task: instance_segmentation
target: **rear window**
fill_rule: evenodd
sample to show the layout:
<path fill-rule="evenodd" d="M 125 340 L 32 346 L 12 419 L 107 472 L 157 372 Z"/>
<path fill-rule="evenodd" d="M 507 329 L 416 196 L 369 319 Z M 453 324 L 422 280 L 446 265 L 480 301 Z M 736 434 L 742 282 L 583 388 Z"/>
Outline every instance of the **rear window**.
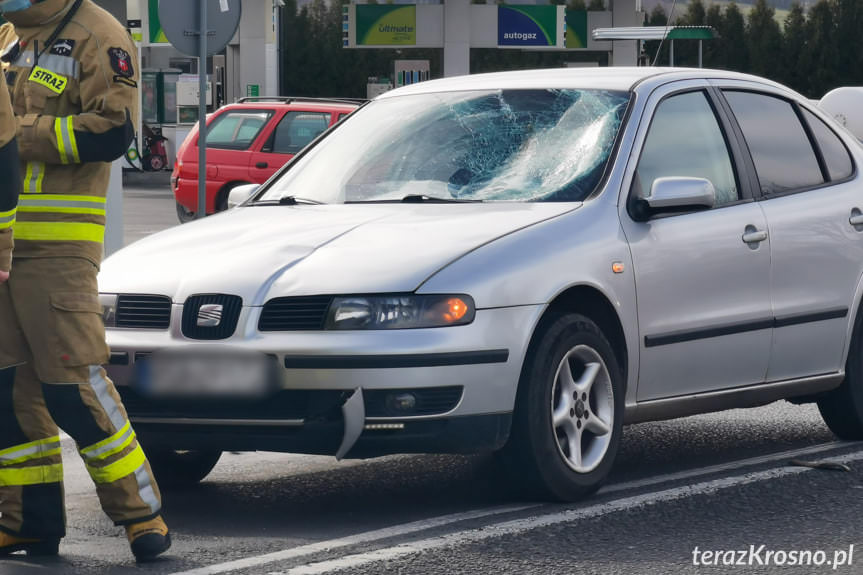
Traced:
<path fill-rule="evenodd" d="M 804 109 L 803 113 L 821 150 L 831 181 L 843 180 L 851 176 L 854 168 L 849 152 L 838 136 L 821 120 L 812 113 Z"/>
<path fill-rule="evenodd" d="M 228 111 L 220 115 L 207 127 L 207 147 L 224 149 L 245 150 L 251 146 L 273 113 L 266 111 L 239 111 Z"/>

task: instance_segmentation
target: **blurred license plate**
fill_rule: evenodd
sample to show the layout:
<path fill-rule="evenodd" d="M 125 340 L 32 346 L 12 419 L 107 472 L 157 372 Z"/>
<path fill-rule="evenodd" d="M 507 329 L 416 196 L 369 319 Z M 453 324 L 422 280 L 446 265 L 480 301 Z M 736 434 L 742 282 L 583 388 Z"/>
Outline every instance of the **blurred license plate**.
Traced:
<path fill-rule="evenodd" d="M 155 352 L 145 360 L 136 362 L 136 374 L 134 385 L 137 391 L 149 396 L 178 398 L 237 397 L 261 397 L 272 391 L 276 383 L 275 366 L 271 358 L 263 354 L 221 349 L 190 351 L 167 351 Z"/>

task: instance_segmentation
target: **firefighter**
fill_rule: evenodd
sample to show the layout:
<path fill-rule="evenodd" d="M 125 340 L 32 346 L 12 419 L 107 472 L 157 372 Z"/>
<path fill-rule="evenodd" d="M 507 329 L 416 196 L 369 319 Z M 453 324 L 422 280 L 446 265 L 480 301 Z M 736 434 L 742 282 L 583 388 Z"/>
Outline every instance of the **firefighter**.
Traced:
<path fill-rule="evenodd" d="M 158 487 L 117 392 L 102 367 L 109 358 L 97 289 L 97 273 L 103 253 L 106 196 L 111 162 L 122 156 L 133 138 L 137 101 L 137 65 L 134 48 L 126 31 L 112 16 L 89 0 L 0 0 L 0 12 L 7 22 L 0 30 L 1 58 L 13 110 L 22 184 L 16 211 L 6 187 L 0 194 L 0 270 L 11 271 L 0 286 L 0 556 L 23 550 L 32 555 L 56 555 L 65 527 L 59 426 L 73 438 L 95 484 L 103 510 L 118 525 L 124 526 L 133 553 L 138 560 L 149 560 L 170 548 L 170 533 L 160 515 L 161 499 Z M 4 108 L 0 144 L 8 139 L 8 110 Z M 8 223 L 13 222 L 14 257 L 10 267 Z M 9 170 L 3 163 L 0 185 L 10 185 Z M 1 161 L 8 162 L 15 146 L 10 144 Z"/>

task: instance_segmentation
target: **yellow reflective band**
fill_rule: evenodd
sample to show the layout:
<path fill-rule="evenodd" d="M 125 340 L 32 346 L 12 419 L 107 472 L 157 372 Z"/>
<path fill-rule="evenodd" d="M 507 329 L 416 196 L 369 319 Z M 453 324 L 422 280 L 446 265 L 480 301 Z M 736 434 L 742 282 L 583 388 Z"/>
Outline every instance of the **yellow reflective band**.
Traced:
<path fill-rule="evenodd" d="M 0 465 L 7 466 L 35 459 L 40 459 L 62 454 L 61 453 L 61 448 L 59 447 L 52 449 L 43 451 L 39 451 L 33 454 L 23 456 L 13 459 L 1 461 Z"/>
<path fill-rule="evenodd" d="M 68 164 L 69 161 L 64 142 L 62 130 L 62 122 L 61 118 L 56 118 L 54 124 L 54 128 L 56 140 L 61 162 L 63 164 Z"/>
<path fill-rule="evenodd" d="M 49 89 L 58 95 L 64 92 L 68 83 L 68 79 L 39 66 L 35 66 L 32 71 L 28 79 Z"/>
<path fill-rule="evenodd" d="M 41 194 L 42 190 L 42 184 L 44 179 L 46 168 L 45 164 L 42 162 L 27 162 L 24 181 L 24 191 L 37 194 Z"/>
<path fill-rule="evenodd" d="M 105 227 L 99 224 L 72 222 L 23 222 L 19 220 L 14 225 L 15 238 L 19 240 L 40 241 L 88 241 L 102 243 L 104 239 Z"/>
<path fill-rule="evenodd" d="M 119 460 L 104 467 L 98 468 L 87 465 L 87 469 L 95 483 L 111 483 L 132 474 L 147 461 L 140 444 L 134 450 Z"/>
<path fill-rule="evenodd" d="M 15 222 L 16 218 L 17 208 L 13 208 L 12 210 L 0 212 L 0 230 L 11 228 Z"/>
<path fill-rule="evenodd" d="M 68 195 L 50 194 L 21 194 L 20 199 L 26 199 L 30 198 L 42 200 L 52 200 L 73 201 L 106 203 L 106 198 L 98 196 Z"/>
<path fill-rule="evenodd" d="M 60 436 L 56 435 L 48 438 L 14 446 L 0 451 L 0 457 L 11 455 L 26 450 L 39 447 L 43 445 L 60 442 Z"/>
<path fill-rule="evenodd" d="M 75 163 L 80 163 L 80 158 L 75 135 L 74 131 L 73 118 L 71 115 L 66 118 L 67 124 L 67 129 L 69 142 L 73 157 Z"/>
<path fill-rule="evenodd" d="M 84 455 L 88 455 L 105 447 L 122 437 L 126 432 L 130 430 L 131 426 L 130 422 L 127 420 L 125 424 L 114 434 L 106 439 L 92 445 L 86 447 L 80 450 L 80 453 Z"/>
<path fill-rule="evenodd" d="M 54 464 L 15 469 L 0 469 L 0 487 L 13 486 L 22 486 L 55 483 L 62 482 L 63 476 L 63 469 L 61 463 Z"/>
<path fill-rule="evenodd" d="M 99 215 L 104 216 L 106 215 L 106 209 L 90 208 L 60 207 L 44 206 L 19 206 L 19 212 L 41 212 L 58 213 L 81 214 Z"/>

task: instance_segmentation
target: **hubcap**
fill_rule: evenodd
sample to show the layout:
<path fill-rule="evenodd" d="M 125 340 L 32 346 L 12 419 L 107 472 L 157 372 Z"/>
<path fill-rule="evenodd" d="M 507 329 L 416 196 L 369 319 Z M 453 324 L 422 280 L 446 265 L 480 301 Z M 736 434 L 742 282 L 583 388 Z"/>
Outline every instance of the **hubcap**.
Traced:
<path fill-rule="evenodd" d="M 578 473 L 587 473 L 595 469 L 602 461 L 610 445 L 614 418 L 614 394 L 608 369 L 598 352 L 589 346 L 579 345 L 570 350 L 560 362 L 555 377 L 551 403 L 552 423 L 559 452 L 568 466 Z"/>

